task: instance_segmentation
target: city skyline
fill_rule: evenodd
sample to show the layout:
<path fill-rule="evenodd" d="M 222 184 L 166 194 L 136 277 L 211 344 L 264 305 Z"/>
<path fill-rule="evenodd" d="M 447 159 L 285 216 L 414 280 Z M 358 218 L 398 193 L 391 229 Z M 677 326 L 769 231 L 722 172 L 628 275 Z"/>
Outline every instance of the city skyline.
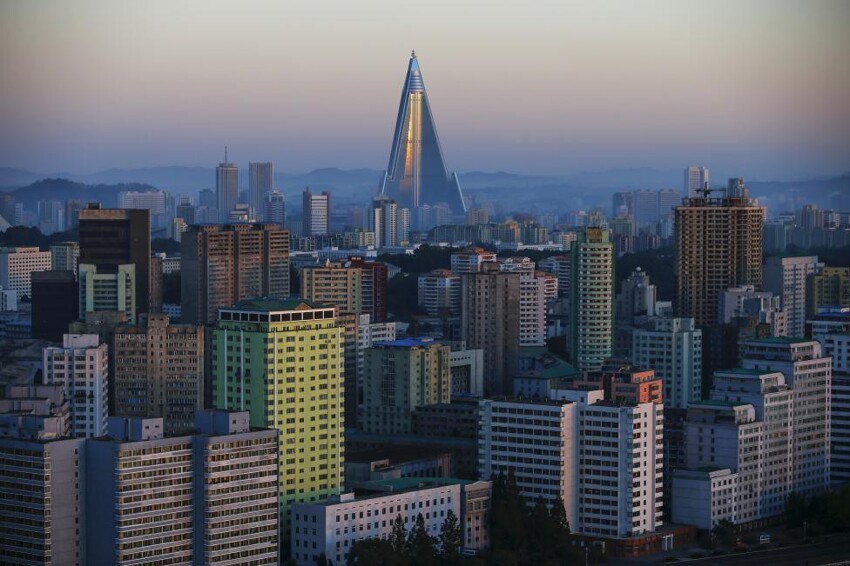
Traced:
<path fill-rule="evenodd" d="M 386 158 L 398 90 L 398 69 L 413 47 L 424 61 L 450 171 L 499 170 L 546 174 L 625 167 L 679 168 L 698 163 L 720 171 L 737 170 L 748 177 L 779 180 L 841 173 L 848 170 L 850 73 L 843 64 L 849 49 L 841 34 L 850 20 L 850 8 L 842 3 L 762 2 L 740 4 L 657 3 L 637 10 L 617 3 L 532 5 L 499 9 L 474 2 L 455 7 L 433 6 L 426 11 L 389 7 L 380 1 L 367 10 L 341 5 L 330 10 L 299 4 L 283 7 L 260 2 L 241 9 L 218 3 L 169 6 L 146 4 L 126 13 L 107 3 L 93 1 L 41 11 L 29 3 L 5 2 L 0 30 L 0 78 L 5 86 L 0 112 L 7 124 L 0 142 L 6 166 L 43 171 L 81 171 L 175 164 L 195 166 L 216 163 L 223 144 L 238 148 L 236 162 L 272 160 L 281 171 L 303 171 L 323 167 L 380 169 Z M 398 17 L 418 20 L 402 34 L 389 28 Z M 439 41 L 432 29 L 449 20 Z M 253 33 L 228 33 L 229 26 Z"/>

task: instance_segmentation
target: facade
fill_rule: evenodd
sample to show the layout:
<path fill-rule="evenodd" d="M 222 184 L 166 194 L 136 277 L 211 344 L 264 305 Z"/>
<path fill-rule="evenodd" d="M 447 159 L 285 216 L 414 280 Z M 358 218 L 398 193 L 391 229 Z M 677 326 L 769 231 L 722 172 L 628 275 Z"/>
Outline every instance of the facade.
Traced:
<path fill-rule="evenodd" d="M 301 296 L 307 300 L 335 307 L 339 313 L 368 314 L 363 312 L 363 274 L 360 269 L 347 267 L 345 262 L 332 262 L 328 261 L 323 265 L 305 267 L 301 269 Z"/>
<path fill-rule="evenodd" d="M 391 534 L 394 520 L 399 516 L 403 519 L 406 531 L 411 531 L 419 514 L 423 516 L 428 534 L 435 537 L 439 535 L 443 523 L 450 510 L 457 517 L 462 528 L 462 551 L 474 553 L 490 545 L 487 519 L 492 487 L 489 481 L 471 482 L 449 478 L 403 478 L 358 484 L 359 488 L 368 491 L 365 495 L 357 496 L 353 493 L 347 493 L 320 503 L 306 503 L 293 505 L 296 520 L 291 527 L 292 556 L 298 566 L 312 566 L 322 556 L 336 564 L 344 564 L 348 553 L 355 542 L 372 538 L 386 539 Z"/>
<path fill-rule="evenodd" d="M 124 314 L 128 322 L 134 323 L 137 315 L 135 293 L 139 287 L 134 264 L 119 265 L 115 271 L 105 271 L 109 267 L 101 267 L 99 273 L 97 265 L 84 263 L 79 265 L 79 313 L 83 319 L 87 313 L 106 311 L 120 312 Z"/>
<path fill-rule="evenodd" d="M 98 271 L 117 271 L 121 265 L 134 264 L 135 284 L 134 292 L 136 314 L 148 312 L 149 304 L 150 260 L 151 255 L 150 220 L 150 210 L 140 210 L 106 209 L 91 204 L 80 211 L 79 239 L 80 247 L 79 263 L 95 265 Z"/>
<path fill-rule="evenodd" d="M 461 278 L 449 270 L 443 269 L 438 269 L 427 274 L 418 276 L 418 303 L 431 317 L 444 316 L 460 316 L 461 298 Z"/>
<path fill-rule="evenodd" d="M 162 419 L 110 418 L 109 436 L 88 440 L 85 449 L 87 555 L 91 564 L 124 564 L 149 563 L 152 559 L 173 564 L 277 564 L 279 559 L 277 479 L 278 442 L 277 431 L 250 429 L 246 412 L 203 411 L 197 414 L 197 434 L 190 436 L 163 437 Z"/>
<path fill-rule="evenodd" d="M 114 374 L 112 380 L 113 405 L 115 414 L 130 417 L 163 417 L 165 434 L 186 434 L 194 428 L 196 411 L 203 409 L 204 389 L 204 328 L 200 326 L 171 324 L 168 316 L 161 314 L 141 315 L 138 326 L 117 326 L 113 333 Z"/>
<path fill-rule="evenodd" d="M 641 328 L 634 330 L 632 334 L 632 363 L 640 367 L 654 368 L 656 376 L 663 382 L 663 397 L 665 407 L 685 409 L 690 403 L 701 399 L 702 385 L 702 331 L 696 328 L 692 318 L 657 318 L 653 317 Z"/>
<path fill-rule="evenodd" d="M 218 309 L 228 307 L 241 300 L 255 297 L 268 296 L 282 299 L 289 297 L 289 233 L 276 224 L 236 224 L 232 225 L 193 225 L 184 233 L 181 243 L 181 302 L 183 322 L 194 324 L 214 324 L 218 318 Z"/>
<path fill-rule="evenodd" d="M 450 264 L 452 273 L 461 275 L 467 273 L 476 273 L 482 271 L 482 265 L 485 263 L 494 263 L 498 260 L 496 254 L 480 248 L 470 248 L 451 254 Z"/>
<path fill-rule="evenodd" d="M 228 162 L 226 148 L 225 151 L 225 160 L 216 167 L 216 205 L 218 209 L 219 219 L 220 222 L 226 222 L 230 212 L 235 209 L 238 199 L 239 191 L 238 168 L 234 163 Z"/>
<path fill-rule="evenodd" d="M 73 321 L 78 319 L 79 307 L 79 295 L 75 276 L 73 271 L 50 271 L 33 272 L 31 280 L 32 298 L 32 338 L 61 343 L 63 334 L 68 331 L 68 325 Z"/>
<path fill-rule="evenodd" d="M 762 283 L 762 228 L 764 215 L 762 208 L 749 198 L 744 190 L 741 197 L 711 198 L 707 195 L 683 200 L 683 205 L 675 208 L 676 258 L 675 262 L 676 290 L 674 305 L 678 317 L 694 318 L 697 327 L 717 325 L 719 295 L 728 288 L 741 285 L 754 285 L 757 289 Z"/>
<path fill-rule="evenodd" d="M 578 237 L 571 251 L 572 264 L 571 269 L 571 349 L 572 363 L 579 371 L 600 369 L 605 358 L 611 357 L 613 348 L 614 298 L 614 250 L 608 231 L 598 228 L 586 228 L 578 233 Z"/>
<path fill-rule="evenodd" d="M 804 257 L 767 257 L 764 266 L 764 289 L 781 298 L 781 305 L 787 316 L 788 336 L 803 337 L 805 333 L 806 309 L 806 300 L 807 296 L 806 285 L 808 278 L 816 273 L 821 265 L 815 255 Z"/>
<path fill-rule="evenodd" d="M 663 406 L 659 403 L 624 404 L 601 401 L 602 391 L 573 390 L 561 392 L 570 397 L 561 401 L 533 402 L 514 400 L 481 400 L 480 405 L 479 436 L 479 477 L 512 473 L 522 494 L 531 502 L 541 497 L 548 505 L 562 500 L 572 531 L 582 535 L 610 538 L 632 537 L 655 531 L 662 526 L 662 504 L 663 467 L 662 462 Z"/>
<path fill-rule="evenodd" d="M 361 429 L 369 433 L 384 434 L 411 434 L 412 411 L 419 406 L 450 402 L 451 396 L 450 350 L 448 346 L 425 339 L 409 338 L 390 342 L 380 342 L 365 350 L 363 399 L 358 420 Z"/>
<path fill-rule="evenodd" d="M 87 564 L 85 550 L 80 538 L 80 512 L 84 493 L 81 461 L 84 439 L 69 439 L 51 431 L 58 427 L 59 417 L 31 417 L 15 416 L 14 433 L 0 436 L 0 501 L 3 517 L 0 523 L 0 555 L 4 564 Z"/>
<path fill-rule="evenodd" d="M 31 280 L 31 273 L 41 271 L 51 270 L 51 252 L 41 252 L 38 247 L 16 247 L 12 248 L 0 248 L 0 289 L 15 291 L 19 301 L 24 295 L 32 299 Z"/>
<path fill-rule="evenodd" d="M 793 413 L 793 457 L 789 462 L 794 474 L 794 491 L 805 495 L 825 491 L 829 486 L 829 461 L 831 437 L 831 392 L 832 358 L 823 355 L 819 342 L 792 338 L 770 338 L 760 340 L 744 341 L 743 346 L 743 368 L 778 371 L 784 375 L 786 382 L 792 389 L 792 399 L 795 409 Z"/>
<path fill-rule="evenodd" d="M 472 349 L 481 349 L 484 353 L 484 395 L 511 392 L 510 380 L 518 369 L 520 337 L 520 274 L 501 272 L 497 263 L 485 262 L 480 272 L 465 273 L 462 277 L 461 292 L 461 332 L 463 341 Z"/>
<path fill-rule="evenodd" d="M 449 174 L 446 167 L 417 58 L 412 52 L 403 87 L 388 166 L 381 185 L 381 193 L 398 202 L 399 207 L 414 210 L 426 204 L 446 203 L 454 215 L 466 215 L 466 206 L 456 173 Z"/>
<path fill-rule="evenodd" d="M 830 472 L 831 484 L 839 484 L 850 480 L 850 333 L 831 333 L 825 335 L 819 340 L 823 348 L 824 355 L 833 357 L 833 369 L 831 393 L 831 437 Z"/>
<path fill-rule="evenodd" d="M 634 212 L 634 220 L 637 226 L 655 225 L 659 220 L 659 209 L 658 192 L 654 190 L 639 190 L 634 192 L 633 200 Z"/>
<path fill-rule="evenodd" d="M 377 195 L 374 199 L 368 214 L 367 228 L 374 233 L 375 244 L 376 248 L 397 247 L 409 241 L 410 225 L 410 211 L 406 208 L 399 208 L 397 202 L 382 195 Z"/>
<path fill-rule="evenodd" d="M 215 380 L 213 394 L 215 407 L 249 411 L 252 426 L 274 428 L 280 431 L 281 456 L 279 469 L 281 520 L 288 530 L 291 504 L 295 502 L 314 502 L 340 493 L 343 483 L 344 396 L 343 353 L 344 337 L 333 308 L 317 307 L 306 301 L 294 300 L 255 299 L 241 302 L 230 308 L 221 308 L 219 324 L 213 331 L 212 371 Z M 275 345 L 267 355 L 270 343 Z"/>
<path fill-rule="evenodd" d="M 553 275 L 540 271 L 533 271 L 533 262 L 531 273 L 525 272 L 520 273 L 520 347 L 540 347 L 545 345 L 546 335 L 546 321 L 547 303 L 557 297 L 557 280 Z"/>
<path fill-rule="evenodd" d="M 273 163 L 269 162 L 249 162 L 249 175 L 248 204 L 250 208 L 254 209 L 258 215 L 263 215 L 266 194 L 274 190 L 274 170 Z M 262 220 L 268 222 L 272 221 L 263 216 Z"/>
<path fill-rule="evenodd" d="M 78 242 L 74 241 L 62 242 L 51 244 L 50 248 L 51 258 L 51 270 L 56 271 L 72 271 L 76 277 L 77 273 L 77 267 L 80 250 Z"/>
<path fill-rule="evenodd" d="M 806 315 L 808 319 L 817 314 L 819 309 L 825 307 L 832 307 L 845 308 L 850 307 L 850 267 L 824 267 L 817 272 L 810 275 L 807 280 L 806 293 Z"/>
<path fill-rule="evenodd" d="M 324 191 L 320 194 L 313 194 L 308 187 L 303 193 L 303 226 L 302 235 L 306 237 L 320 235 L 325 235 L 329 233 L 329 218 L 331 207 L 331 196 L 328 191 Z"/>
<path fill-rule="evenodd" d="M 108 414 L 108 345 L 100 342 L 98 335 L 88 334 L 84 335 L 64 334 L 62 347 L 48 347 L 43 349 L 43 378 L 45 384 L 61 386 L 69 402 L 70 414 L 69 426 L 71 435 L 78 438 L 96 437 L 106 434 Z"/>
<path fill-rule="evenodd" d="M 457 350 L 453 348 L 450 354 L 451 377 L 452 395 L 470 395 L 478 397 L 483 395 L 484 382 L 483 373 L 483 349 L 467 349 L 465 344 L 461 344 Z"/>

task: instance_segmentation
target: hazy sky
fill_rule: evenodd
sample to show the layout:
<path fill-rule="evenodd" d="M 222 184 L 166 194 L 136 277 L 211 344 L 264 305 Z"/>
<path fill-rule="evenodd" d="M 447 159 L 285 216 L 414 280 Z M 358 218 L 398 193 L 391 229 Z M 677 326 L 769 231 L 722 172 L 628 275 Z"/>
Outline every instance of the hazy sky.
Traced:
<path fill-rule="evenodd" d="M 278 170 L 301 172 L 323 166 L 385 168 L 399 97 L 410 50 L 416 48 L 448 164 L 452 169 L 554 173 L 633 166 L 676 168 L 698 163 L 752 178 L 775 179 L 850 171 L 850 2 L 753 0 L 599 2 L 458 0 L 254 1 L 0 1 L 0 164 L 46 172 L 64 170 L 81 173 L 104 169 L 176 164 L 215 166 L 227 143 L 231 159 L 244 168 L 249 160 L 273 160 Z"/>

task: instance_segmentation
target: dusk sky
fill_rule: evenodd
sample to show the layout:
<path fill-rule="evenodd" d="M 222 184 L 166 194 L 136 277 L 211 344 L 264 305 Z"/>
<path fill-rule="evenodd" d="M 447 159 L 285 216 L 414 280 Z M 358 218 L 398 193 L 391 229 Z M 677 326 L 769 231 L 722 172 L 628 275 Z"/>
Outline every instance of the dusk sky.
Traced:
<path fill-rule="evenodd" d="M 47 173 L 167 165 L 216 166 L 227 143 L 232 161 L 245 168 L 249 160 L 273 160 L 278 171 L 304 172 L 317 167 L 386 168 L 399 96 L 411 48 L 417 52 L 448 165 L 452 169 L 554 174 L 599 169 L 644 166 L 675 170 L 696 163 L 753 178 L 782 180 L 850 171 L 850 1 L 676 1 L 607 2 L 443 0 L 407 2 L 380 0 L 341 2 L 301 1 L 2 1 L 0 7 L 0 164 Z"/>

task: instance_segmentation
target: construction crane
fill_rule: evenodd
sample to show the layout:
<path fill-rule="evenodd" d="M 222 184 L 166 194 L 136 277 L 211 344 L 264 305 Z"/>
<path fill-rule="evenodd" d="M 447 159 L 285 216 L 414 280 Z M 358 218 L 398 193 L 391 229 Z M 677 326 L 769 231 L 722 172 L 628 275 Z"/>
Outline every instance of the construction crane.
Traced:
<path fill-rule="evenodd" d="M 698 190 L 697 192 L 702 193 L 703 198 L 707 199 L 712 192 L 727 192 L 727 188 L 720 188 L 710 189 L 707 182 L 705 182 L 703 188 Z"/>

